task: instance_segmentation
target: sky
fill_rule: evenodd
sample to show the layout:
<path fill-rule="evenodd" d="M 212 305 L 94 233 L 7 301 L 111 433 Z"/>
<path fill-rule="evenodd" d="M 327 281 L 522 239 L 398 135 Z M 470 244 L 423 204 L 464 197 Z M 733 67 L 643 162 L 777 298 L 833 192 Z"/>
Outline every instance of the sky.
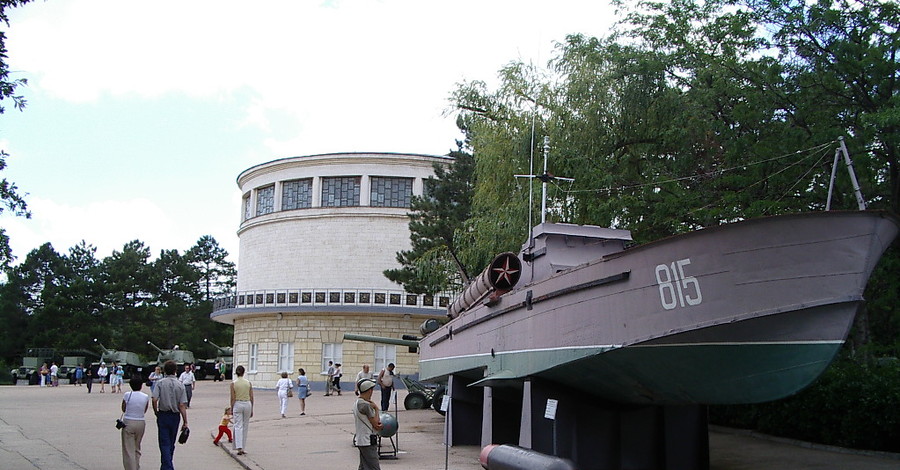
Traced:
<path fill-rule="evenodd" d="M 497 84 L 497 71 L 513 60 L 544 66 L 568 33 L 605 37 L 614 19 L 613 8 L 603 1 L 453 0 L 201 1 L 39 0 L 8 11 L 10 26 L 0 26 L 6 34 L 11 78 L 29 80 L 17 90 L 29 103 L 22 113 L 7 102 L 0 118 L 0 147 L 11 155 L 0 177 L 11 180 L 25 196 L 33 218 L 14 217 L 6 211 L 0 217 L 19 263 L 33 249 L 49 241 L 62 255 L 82 240 L 95 247 L 100 260 L 134 239 L 142 241 L 156 258 L 161 250 L 187 251 L 201 236 L 212 235 L 237 263 L 241 197 L 235 178 L 251 166 L 285 157 L 341 152 L 399 152 L 446 155 L 460 138 L 448 98 L 458 83 L 475 80 Z"/>

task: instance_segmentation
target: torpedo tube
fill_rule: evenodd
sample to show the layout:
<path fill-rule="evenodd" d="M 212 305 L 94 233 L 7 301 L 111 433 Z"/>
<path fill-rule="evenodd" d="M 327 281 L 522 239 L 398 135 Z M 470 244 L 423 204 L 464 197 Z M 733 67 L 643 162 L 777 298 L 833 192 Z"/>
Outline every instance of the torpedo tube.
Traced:
<path fill-rule="evenodd" d="M 454 318 L 474 305 L 486 296 L 494 292 L 504 292 L 512 289 L 519 280 L 521 273 L 521 262 L 515 253 L 505 252 L 496 256 L 491 263 L 462 293 L 451 305 L 448 310 L 448 316 Z"/>

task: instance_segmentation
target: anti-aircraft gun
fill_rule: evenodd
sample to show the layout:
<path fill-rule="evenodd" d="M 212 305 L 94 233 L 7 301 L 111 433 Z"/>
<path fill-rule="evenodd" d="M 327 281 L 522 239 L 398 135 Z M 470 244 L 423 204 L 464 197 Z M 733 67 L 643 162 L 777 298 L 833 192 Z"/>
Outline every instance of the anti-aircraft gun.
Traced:
<path fill-rule="evenodd" d="M 195 359 L 192 351 L 180 349 L 177 344 L 171 349 L 162 349 L 150 341 L 146 343 L 151 346 L 159 352 L 156 362 L 150 362 L 151 367 L 160 366 L 167 361 L 170 360 L 174 361 L 178 367 L 178 373 L 182 370 L 185 364 L 195 364 Z"/>
<path fill-rule="evenodd" d="M 230 380 L 232 378 L 233 358 L 233 347 L 222 347 L 207 339 L 203 340 L 217 349 L 217 357 L 214 359 L 198 360 L 197 367 L 195 371 L 195 376 L 198 380 L 202 380 L 208 377 L 218 377 L 218 372 L 215 366 L 220 362 L 224 362 L 226 366 L 225 371 L 225 378 Z"/>
<path fill-rule="evenodd" d="M 148 365 L 137 353 L 129 351 L 121 351 L 108 349 L 95 338 L 94 341 L 101 349 L 100 362 L 94 362 L 91 366 L 92 370 L 92 377 L 97 377 L 97 371 L 101 362 L 106 364 L 108 367 L 112 367 L 113 363 L 117 362 L 123 367 L 125 380 L 134 377 L 139 377 L 143 379 L 147 379 L 151 370 Z"/>

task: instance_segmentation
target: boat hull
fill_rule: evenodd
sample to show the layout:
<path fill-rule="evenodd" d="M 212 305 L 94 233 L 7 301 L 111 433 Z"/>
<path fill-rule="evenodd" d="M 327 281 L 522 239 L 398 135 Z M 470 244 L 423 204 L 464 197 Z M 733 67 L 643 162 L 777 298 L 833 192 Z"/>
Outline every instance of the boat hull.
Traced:
<path fill-rule="evenodd" d="M 513 291 L 469 310 L 420 341 L 420 376 L 438 381 L 454 373 L 489 386 L 515 385 L 530 377 L 539 377 L 616 402 L 649 404 L 701 404 L 754 403 L 786 397 L 806 387 L 827 368 L 842 344 L 863 301 L 864 285 L 881 255 L 898 233 L 898 220 L 878 212 L 826 213 L 766 217 L 695 232 L 632 248 L 558 273 L 546 279 L 528 283 L 527 271 Z"/>

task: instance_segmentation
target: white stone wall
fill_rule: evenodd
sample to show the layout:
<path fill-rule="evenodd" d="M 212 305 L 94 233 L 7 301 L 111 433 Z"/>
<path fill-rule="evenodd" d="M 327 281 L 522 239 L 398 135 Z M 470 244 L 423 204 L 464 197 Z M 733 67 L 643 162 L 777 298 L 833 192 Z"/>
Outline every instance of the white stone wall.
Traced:
<path fill-rule="evenodd" d="M 370 288 L 399 290 L 400 286 L 388 280 L 382 273 L 386 269 L 397 268 L 396 252 L 410 248 L 407 209 L 398 209 L 374 211 L 370 208 L 345 208 L 339 216 L 330 210 L 312 209 L 290 211 L 286 214 L 275 214 L 261 217 L 241 230 L 238 284 L 238 291 L 302 288 Z"/>
<path fill-rule="evenodd" d="M 237 291 L 303 288 L 400 289 L 382 275 L 383 270 L 397 268 L 396 253 L 410 248 L 407 208 L 369 207 L 368 178 L 372 176 L 414 177 L 413 195 L 422 195 L 423 179 L 433 175 L 433 162 L 447 162 L 446 157 L 400 154 L 330 154 L 282 159 L 252 167 L 239 175 L 238 182 L 242 192 L 251 196 L 251 206 L 255 212 L 255 189 L 275 184 L 275 212 L 243 220 L 239 230 L 240 237 Z M 281 182 L 299 178 L 313 178 L 313 205 L 319 201 L 320 178 L 329 176 L 361 176 L 362 182 L 360 206 L 331 208 L 318 207 L 281 211 Z"/>
<path fill-rule="evenodd" d="M 257 189 L 275 184 L 274 213 L 243 219 L 243 206 L 235 210 L 241 215 L 237 291 L 314 290 L 338 289 L 400 291 L 401 287 L 384 278 L 383 270 L 399 267 L 395 254 L 410 247 L 407 208 L 370 207 L 369 202 L 369 177 L 374 176 L 413 178 L 413 195 L 422 195 L 423 180 L 433 174 L 433 163 L 450 163 L 447 157 L 408 154 L 350 153 L 284 158 L 252 167 L 239 174 L 238 184 L 242 192 L 250 198 L 251 214 L 255 215 Z M 278 378 L 278 343 L 294 344 L 293 378 L 302 366 L 311 380 L 321 383 L 322 344 L 340 342 L 343 346 L 343 370 L 349 387 L 362 364 L 374 364 L 374 344 L 342 340 L 344 333 L 400 338 L 404 334 L 417 334 L 419 325 L 428 317 L 399 312 L 347 313 L 250 311 L 246 313 L 237 307 L 218 320 L 234 323 L 235 365 L 249 366 L 250 344 L 258 344 L 257 369 L 247 375 L 256 387 L 272 388 Z M 319 208 L 322 177 L 359 176 L 361 189 L 360 207 Z M 312 207 L 281 212 L 282 182 L 301 178 L 313 178 Z M 418 373 L 418 356 L 402 346 L 396 346 L 397 368 L 402 375 Z M 434 318 L 443 316 L 443 311 L 436 308 Z"/>
<path fill-rule="evenodd" d="M 342 386 L 343 390 L 352 389 L 353 380 L 363 364 L 374 365 L 374 344 L 356 341 L 342 341 L 344 333 L 400 338 L 404 334 L 416 333 L 424 318 L 397 315 L 333 314 L 292 314 L 288 313 L 279 318 L 275 315 L 251 316 L 235 321 L 234 330 L 234 341 L 235 347 L 234 366 L 243 365 L 248 368 L 251 342 L 258 345 L 258 362 L 256 372 L 246 376 L 256 387 L 272 388 L 280 377 L 278 369 L 278 344 L 284 342 L 294 343 L 294 365 L 291 377 L 296 378 L 298 368 L 304 368 L 310 380 L 316 382 L 325 382 L 321 374 L 322 343 L 343 343 L 342 367 L 344 375 Z M 396 345 L 396 366 L 399 373 L 405 375 L 418 373 L 418 353 L 409 353 L 407 347 Z"/>

